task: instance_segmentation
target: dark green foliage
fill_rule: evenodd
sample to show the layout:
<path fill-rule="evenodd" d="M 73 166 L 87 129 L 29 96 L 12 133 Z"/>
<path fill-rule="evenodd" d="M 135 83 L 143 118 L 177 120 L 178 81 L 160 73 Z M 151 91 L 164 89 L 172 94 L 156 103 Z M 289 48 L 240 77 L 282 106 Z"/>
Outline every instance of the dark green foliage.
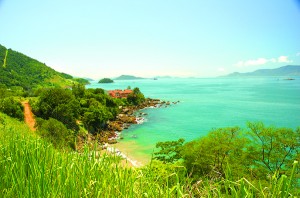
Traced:
<path fill-rule="evenodd" d="M 166 163 L 173 163 L 178 160 L 181 159 L 181 152 L 183 147 L 184 139 L 180 139 L 176 141 L 174 141 L 158 142 L 155 147 L 160 149 L 160 151 L 154 153 L 154 159 L 156 159 L 162 161 Z"/>
<path fill-rule="evenodd" d="M 0 85 L 0 99 L 3 98 L 8 97 L 13 95 L 13 93 L 9 90 L 7 89 L 5 85 L 1 84 Z"/>
<path fill-rule="evenodd" d="M 292 129 L 284 128 L 266 127 L 261 123 L 248 123 L 249 131 L 247 132 L 243 131 L 237 127 L 216 129 L 212 131 L 206 136 L 199 139 L 186 143 L 183 147 L 181 154 L 188 172 L 195 178 L 203 177 L 204 176 L 213 179 L 229 178 L 235 180 L 244 177 L 256 182 L 267 182 L 271 176 L 276 174 L 280 177 L 282 174 L 291 175 L 290 171 L 294 160 L 299 160 L 300 146 L 300 130 L 299 128 L 294 131 Z M 295 170 L 299 174 L 299 170 Z M 226 171 L 231 170 L 230 172 Z"/>
<path fill-rule="evenodd" d="M 274 172 L 285 173 L 287 169 L 291 169 L 292 164 L 294 160 L 296 160 L 297 156 L 300 152 L 300 132 L 299 128 L 294 131 L 292 129 L 286 128 L 265 127 L 263 123 L 248 123 L 249 130 L 248 134 L 249 134 L 251 140 L 251 144 L 247 148 L 249 159 L 251 159 L 253 165 L 259 169 L 260 173 L 265 172 L 269 172 L 272 174 L 276 174 Z"/>
<path fill-rule="evenodd" d="M 107 107 L 104 106 L 99 102 L 95 100 L 90 100 L 90 104 L 83 116 L 82 120 L 85 126 L 88 130 L 88 131 L 92 133 L 96 133 L 100 131 L 101 129 L 105 129 L 107 125 L 108 124 L 106 124 L 108 120 L 113 119 L 113 114 L 109 111 Z"/>
<path fill-rule="evenodd" d="M 241 131 L 237 126 L 232 128 L 224 128 L 218 129 L 211 131 L 208 135 L 197 140 L 192 141 L 184 145 L 184 148 L 182 154 L 185 161 L 185 164 L 189 172 L 195 176 L 207 176 L 215 178 L 224 177 L 224 171 L 228 163 L 232 165 L 235 163 L 243 163 L 239 160 L 241 160 L 243 156 L 243 148 L 245 147 L 246 139 L 241 136 Z"/>
<path fill-rule="evenodd" d="M 62 72 L 63 73 L 60 73 L 63 78 L 69 79 L 73 79 L 73 76 L 70 75 Z"/>
<path fill-rule="evenodd" d="M 0 45 L 0 84 L 4 84 L 9 88 L 13 86 L 20 86 L 25 90 L 29 90 L 33 88 L 54 86 L 55 87 L 65 87 L 70 85 L 76 81 L 83 81 L 79 79 L 71 79 L 70 75 L 57 72 L 51 68 L 42 63 L 23 54 L 10 49 L 6 52 L 7 49 L 4 46 Z M 6 58 L 6 63 L 4 67 L 3 66 L 5 56 Z"/>
<path fill-rule="evenodd" d="M 85 86 L 82 84 L 74 84 L 72 87 L 72 91 L 73 95 L 77 98 L 83 98 L 85 94 Z"/>
<path fill-rule="evenodd" d="M 118 107 L 122 102 L 118 99 L 114 99 L 107 95 L 103 89 L 85 89 L 84 85 L 80 84 L 76 84 L 72 86 L 72 91 L 67 89 L 56 88 L 44 89 L 39 90 L 39 101 L 32 106 L 36 115 L 44 119 L 54 118 L 60 121 L 65 124 L 68 128 L 74 130 L 78 130 L 78 126 L 76 123 L 77 120 L 81 120 L 86 128 L 90 133 L 97 133 L 104 129 L 106 129 L 108 120 L 113 120 L 119 111 Z"/>
<path fill-rule="evenodd" d="M 115 82 L 111 79 L 107 78 L 104 78 L 98 81 L 100 82 L 97 83 L 111 83 Z"/>
<path fill-rule="evenodd" d="M 145 101 L 145 97 L 144 96 L 141 92 L 139 88 L 135 87 L 137 88 L 134 88 L 132 93 L 128 95 L 127 100 L 129 104 L 138 105 Z"/>
<path fill-rule="evenodd" d="M 67 145 L 74 148 L 74 136 L 70 130 L 66 128 L 66 126 L 61 122 L 55 119 L 51 118 L 49 120 L 37 119 L 37 123 L 38 133 L 44 138 L 48 141 L 52 143 L 56 148 L 65 148 Z"/>
<path fill-rule="evenodd" d="M 4 65 L 4 61 L 6 54 L 6 48 L 4 46 L 0 45 L 0 67 L 3 67 Z"/>
<path fill-rule="evenodd" d="M 79 116 L 80 110 L 80 103 L 76 99 L 72 93 L 72 91 L 59 88 L 50 88 L 52 89 L 47 89 L 43 91 L 40 95 L 40 97 L 39 101 L 36 106 L 37 107 L 35 114 L 44 119 L 54 118 L 60 121 L 65 124 L 68 128 L 73 129 L 77 129 L 76 120 Z"/>
<path fill-rule="evenodd" d="M 89 80 L 82 78 L 73 78 L 73 80 L 81 84 L 88 85 L 86 84 L 90 84 Z"/>
<path fill-rule="evenodd" d="M 12 97 L 8 97 L 1 100 L 0 101 L 0 111 L 10 116 L 18 119 L 22 121 L 23 119 L 24 121 L 23 107 L 21 103 L 17 100 Z"/>

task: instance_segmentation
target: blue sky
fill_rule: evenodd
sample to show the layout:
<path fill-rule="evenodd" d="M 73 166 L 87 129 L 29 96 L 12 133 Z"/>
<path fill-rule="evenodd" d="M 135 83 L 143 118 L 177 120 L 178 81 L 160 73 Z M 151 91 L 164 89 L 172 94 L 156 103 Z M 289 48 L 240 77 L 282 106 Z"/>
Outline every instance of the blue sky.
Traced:
<path fill-rule="evenodd" d="M 161 75 L 208 77 L 224 75 L 235 71 L 244 72 L 251 71 L 262 68 L 274 68 L 289 64 L 300 65 L 300 2 L 296 0 L 200 0 L 89 0 L 82 1 L 73 0 L 0 0 L 0 44 L 25 54 L 38 60 L 59 71 L 82 77 L 91 77 L 97 79 L 103 77 L 113 77 L 123 74 L 129 74 L 146 77 Z"/>

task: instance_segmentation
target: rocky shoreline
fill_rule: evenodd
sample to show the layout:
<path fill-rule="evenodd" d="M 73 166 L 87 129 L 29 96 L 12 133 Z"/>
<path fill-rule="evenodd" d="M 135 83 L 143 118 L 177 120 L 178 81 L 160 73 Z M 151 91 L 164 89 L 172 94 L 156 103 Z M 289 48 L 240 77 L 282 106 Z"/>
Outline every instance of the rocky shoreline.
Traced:
<path fill-rule="evenodd" d="M 108 122 L 108 134 L 110 134 L 107 140 L 107 143 L 112 144 L 117 143 L 117 139 L 119 139 L 121 134 L 122 130 L 127 129 L 133 124 L 139 124 L 143 123 L 144 119 L 144 118 L 147 114 L 137 111 L 147 108 L 165 108 L 170 106 L 170 105 L 179 103 L 179 101 L 173 102 L 168 101 L 164 101 L 157 99 L 153 99 L 147 98 L 142 104 L 135 106 L 121 106 L 119 107 L 120 111 L 121 112 L 117 115 L 116 120 Z"/>
<path fill-rule="evenodd" d="M 147 98 L 142 104 L 135 106 L 119 106 L 120 112 L 116 117 L 116 119 L 107 123 L 108 125 L 107 129 L 101 132 L 96 135 L 88 134 L 85 136 L 78 136 L 77 141 L 76 150 L 80 152 L 83 150 L 85 143 L 91 148 L 95 148 L 95 143 L 100 150 L 104 150 L 112 154 L 120 156 L 123 159 L 129 162 L 134 167 L 138 167 L 143 165 L 139 162 L 130 158 L 112 145 L 118 143 L 118 140 L 122 138 L 121 134 L 124 129 L 128 129 L 131 125 L 135 124 L 139 124 L 143 123 L 144 118 L 147 114 L 139 111 L 146 108 L 166 108 L 176 104 L 180 102 L 180 101 L 173 102 Z"/>

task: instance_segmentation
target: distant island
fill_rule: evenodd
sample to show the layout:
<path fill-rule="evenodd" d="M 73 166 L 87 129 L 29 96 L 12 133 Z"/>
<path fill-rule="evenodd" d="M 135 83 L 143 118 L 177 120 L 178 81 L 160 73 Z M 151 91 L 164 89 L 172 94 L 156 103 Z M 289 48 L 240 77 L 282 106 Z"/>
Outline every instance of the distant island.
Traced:
<path fill-rule="evenodd" d="M 99 79 L 98 83 L 113 83 L 114 81 L 112 79 L 108 78 L 104 78 L 100 80 Z"/>
<path fill-rule="evenodd" d="M 252 72 L 243 73 L 235 72 L 223 77 L 248 77 L 267 76 L 290 76 L 288 77 L 296 76 L 300 76 L 300 66 L 298 65 L 286 65 L 288 66 L 283 66 L 278 68 L 272 69 L 260 69 L 253 72 Z"/>
<path fill-rule="evenodd" d="M 116 78 L 113 79 L 115 80 L 136 80 L 145 79 L 145 78 L 133 76 L 134 75 L 122 75 Z"/>

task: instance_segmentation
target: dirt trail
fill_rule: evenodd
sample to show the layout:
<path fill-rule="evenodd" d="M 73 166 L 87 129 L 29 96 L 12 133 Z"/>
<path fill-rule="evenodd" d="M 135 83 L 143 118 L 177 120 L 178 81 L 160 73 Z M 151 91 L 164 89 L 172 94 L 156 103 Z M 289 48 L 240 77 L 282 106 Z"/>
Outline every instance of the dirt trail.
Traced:
<path fill-rule="evenodd" d="M 35 131 L 35 127 L 34 129 L 35 123 L 35 119 L 33 114 L 31 110 L 31 108 L 28 102 L 26 101 L 22 102 L 22 103 L 24 107 L 24 116 L 26 124 L 30 127 L 31 130 Z"/>
<path fill-rule="evenodd" d="M 6 63 L 8 52 L 8 50 L 6 50 L 6 53 L 4 59 L 3 67 L 6 68 Z"/>

